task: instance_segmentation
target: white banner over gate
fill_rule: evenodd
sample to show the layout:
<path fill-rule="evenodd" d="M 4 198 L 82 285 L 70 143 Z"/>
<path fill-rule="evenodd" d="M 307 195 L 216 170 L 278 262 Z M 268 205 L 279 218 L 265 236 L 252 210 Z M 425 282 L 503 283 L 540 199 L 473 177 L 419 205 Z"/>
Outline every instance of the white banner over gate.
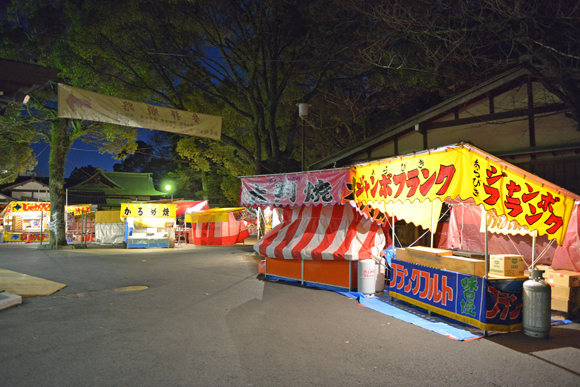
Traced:
<path fill-rule="evenodd" d="M 58 84 L 58 116 L 62 118 L 70 118 L 110 123 L 124 126 L 144 128 L 220 140 L 221 136 L 222 117 L 196 113 L 127 100 L 88 91 L 63 84 Z"/>

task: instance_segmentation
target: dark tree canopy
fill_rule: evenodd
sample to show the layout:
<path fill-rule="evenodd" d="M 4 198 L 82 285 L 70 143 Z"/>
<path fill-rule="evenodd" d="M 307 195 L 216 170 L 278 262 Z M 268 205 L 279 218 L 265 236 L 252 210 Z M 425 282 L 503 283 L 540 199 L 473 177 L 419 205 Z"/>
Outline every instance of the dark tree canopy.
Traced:
<path fill-rule="evenodd" d="M 375 28 L 362 52 L 367 61 L 377 67 L 391 73 L 403 71 L 412 73 L 424 83 L 430 80 L 436 85 L 458 86 L 471 84 L 476 80 L 494 75 L 514 67 L 526 67 L 543 85 L 546 89 L 562 100 L 570 110 L 572 117 L 580 125 L 580 2 L 573 0 L 510 0 L 506 1 L 488 0 L 466 1 L 394 0 L 363 5 L 353 2 L 353 9 L 373 21 Z"/>
<path fill-rule="evenodd" d="M 97 170 L 98 169 L 91 165 L 87 165 L 87 166 L 80 167 L 75 167 L 71 172 L 69 175 L 69 179 L 71 180 L 80 181 L 84 181 L 86 180 L 95 174 Z"/>
<path fill-rule="evenodd" d="M 221 115 L 224 121 L 222 141 L 207 143 L 200 148 L 207 157 L 215 159 L 227 150 L 246 173 L 281 172 L 297 168 L 297 102 L 309 102 L 327 85 L 345 77 L 360 76 L 361 69 L 350 65 L 357 50 L 357 31 L 365 26 L 364 22 L 340 7 L 333 7 L 333 1 L 269 0 L 235 0 L 180 2 L 162 2 L 142 1 L 124 2 L 100 1 L 85 1 L 81 7 L 75 8 L 71 33 L 76 37 L 70 48 L 84 59 L 82 66 L 110 77 L 112 84 L 121 85 L 142 92 L 154 101 L 181 109 Z"/>

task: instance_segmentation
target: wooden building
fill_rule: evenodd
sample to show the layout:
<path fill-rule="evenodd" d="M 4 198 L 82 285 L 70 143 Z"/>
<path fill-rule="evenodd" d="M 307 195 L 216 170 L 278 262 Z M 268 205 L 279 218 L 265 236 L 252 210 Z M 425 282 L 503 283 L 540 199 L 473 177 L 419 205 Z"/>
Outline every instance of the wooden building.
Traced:
<path fill-rule="evenodd" d="M 436 106 L 388 128 L 383 131 L 309 166 L 310 170 L 347 166 L 356 163 L 382 159 L 461 142 L 466 142 L 575 193 L 580 194 L 580 134 L 577 130 L 578 124 L 570 117 L 568 109 L 556 96 L 550 93 L 525 69 L 514 69 L 474 86 L 468 91 L 451 98 Z"/>

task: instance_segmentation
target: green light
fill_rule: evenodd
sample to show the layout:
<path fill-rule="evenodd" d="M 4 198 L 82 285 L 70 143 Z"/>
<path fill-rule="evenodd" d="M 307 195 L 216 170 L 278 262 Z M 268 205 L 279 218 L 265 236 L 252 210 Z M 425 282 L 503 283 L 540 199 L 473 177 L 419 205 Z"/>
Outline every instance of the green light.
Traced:
<path fill-rule="evenodd" d="M 172 187 L 170 186 L 172 185 L 167 184 L 165 187 L 166 191 L 170 191 Z"/>

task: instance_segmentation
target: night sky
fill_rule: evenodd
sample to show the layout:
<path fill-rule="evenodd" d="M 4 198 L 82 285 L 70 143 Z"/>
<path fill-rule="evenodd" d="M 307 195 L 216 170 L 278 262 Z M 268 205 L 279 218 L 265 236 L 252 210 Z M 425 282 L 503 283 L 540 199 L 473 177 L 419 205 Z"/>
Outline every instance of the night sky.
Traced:
<path fill-rule="evenodd" d="M 72 170 L 76 167 L 83 167 L 89 165 L 100 168 L 106 171 L 113 171 L 113 165 L 121 160 L 116 160 L 109 154 L 100 154 L 96 147 L 87 144 L 80 140 L 76 140 L 70 150 L 66 158 L 65 171 L 65 177 L 68 177 Z M 34 171 L 39 176 L 48 176 L 48 161 L 50 149 L 49 144 L 43 143 L 38 144 L 34 144 L 33 148 L 37 156 L 38 164 Z"/>

